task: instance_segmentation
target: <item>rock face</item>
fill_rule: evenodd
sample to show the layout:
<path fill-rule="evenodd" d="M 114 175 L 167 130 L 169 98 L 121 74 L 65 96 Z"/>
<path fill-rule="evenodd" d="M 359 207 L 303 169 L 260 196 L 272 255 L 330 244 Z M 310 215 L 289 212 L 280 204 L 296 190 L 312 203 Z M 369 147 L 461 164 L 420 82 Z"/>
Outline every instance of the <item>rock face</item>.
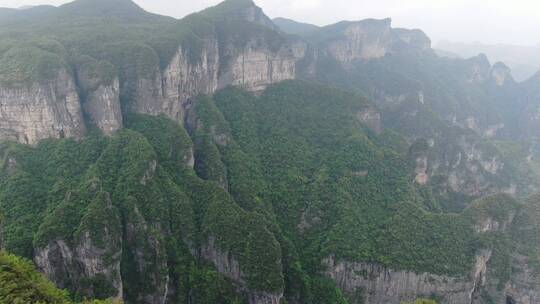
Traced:
<path fill-rule="evenodd" d="M 39 269 L 60 288 L 68 288 L 73 289 L 76 285 L 77 292 L 88 297 L 103 296 L 123 299 L 123 285 L 120 268 L 120 263 L 122 256 L 122 235 L 118 233 L 120 228 L 120 216 L 113 206 L 108 194 L 104 194 L 91 204 L 91 208 L 97 208 L 101 209 L 99 213 L 86 215 L 81 222 L 77 239 L 73 243 L 58 238 L 41 247 L 36 249 L 34 261 Z M 104 218 L 100 212 L 110 215 Z M 90 231 L 97 228 L 97 231 Z"/>
<path fill-rule="evenodd" d="M 218 89 L 231 85 L 239 86 L 249 91 L 256 92 L 264 90 L 268 85 L 296 77 L 296 64 L 304 55 L 306 46 L 301 43 L 285 44 L 277 50 L 273 50 L 265 44 L 255 39 L 247 43 L 246 47 L 239 49 L 233 45 L 219 46 L 218 37 L 206 39 L 199 58 L 191 58 L 182 46 L 178 49 L 168 66 L 162 72 L 156 65 L 154 77 L 138 80 L 135 97 L 130 107 L 133 112 L 155 115 L 162 114 L 182 123 L 186 118 L 187 110 L 193 98 L 200 94 L 212 94 Z"/>
<path fill-rule="evenodd" d="M 46 80 L 40 83 L 19 84 L 15 86 L 0 86 L 0 139 L 7 139 L 26 144 L 36 144 L 40 139 L 68 137 L 81 138 L 85 133 L 85 126 L 82 113 L 81 105 L 74 80 L 70 73 L 65 69 L 60 69 L 54 78 Z"/>
<path fill-rule="evenodd" d="M 490 79 L 491 65 L 486 55 L 481 54 L 476 57 L 471 58 L 467 60 L 468 71 L 465 73 L 467 74 L 466 78 L 469 83 L 481 84 L 486 82 Z"/>
<path fill-rule="evenodd" d="M 394 28 L 396 29 L 392 29 L 392 34 L 396 37 L 395 40 L 398 40 L 408 45 L 421 51 L 426 51 L 431 49 L 431 40 L 423 31 L 416 29 L 412 30 L 399 28 Z"/>
<path fill-rule="evenodd" d="M 383 129 L 381 121 L 381 114 L 374 109 L 370 108 L 367 109 L 356 114 L 361 123 L 368 127 L 368 128 L 376 134 L 380 134 L 381 133 Z"/>
<path fill-rule="evenodd" d="M 112 66 L 101 67 L 97 61 L 88 58 L 86 64 L 77 67 L 76 72 L 77 80 L 81 95 L 83 111 L 89 119 L 89 123 L 101 130 L 105 135 L 111 135 L 123 127 L 123 121 L 122 112 L 120 104 L 120 86 L 118 77 L 114 76 L 108 76 L 112 79 L 104 79 L 104 76 L 97 75 L 96 70 L 103 69 L 113 69 Z"/>
<path fill-rule="evenodd" d="M 233 255 L 229 252 L 224 252 L 216 246 L 214 237 L 210 237 L 206 244 L 201 249 L 200 254 L 203 259 L 212 263 L 221 274 L 239 284 L 241 288 L 247 292 L 247 296 L 249 304 L 279 304 L 283 297 L 283 293 L 276 294 L 274 293 L 261 292 L 251 291 L 247 288 L 244 277 L 244 273 L 240 270 L 240 265 Z"/>
<path fill-rule="evenodd" d="M 505 85 L 507 83 L 512 83 L 514 82 L 513 77 L 512 77 L 510 68 L 503 63 L 499 62 L 494 64 L 491 71 L 491 76 L 496 85 L 501 86 Z"/>
<path fill-rule="evenodd" d="M 391 19 L 377 20 L 371 19 L 358 22 L 353 22 L 345 24 L 344 28 L 341 32 L 341 38 L 329 43 L 327 47 L 327 52 L 333 57 L 339 61 L 345 63 L 360 59 L 365 60 L 380 58 L 386 55 L 389 50 L 390 45 L 392 41 L 391 28 Z"/>
<path fill-rule="evenodd" d="M 110 85 L 101 85 L 94 91 L 89 94 L 86 101 L 83 105 L 83 109 L 90 119 L 105 135 L 111 135 L 123 127 L 123 121 L 119 98 L 119 82 L 116 78 Z"/>
<path fill-rule="evenodd" d="M 215 39 L 209 39 L 204 42 L 204 47 L 199 59 L 193 63 L 184 49 L 180 47 L 168 66 L 163 73 L 163 87 L 164 97 L 162 109 L 166 115 L 175 119 L 185 117 L 184 110 L 189 99 L 199 94 L 211 94 L 218 88 L 219 56 L 218 41 Z"/>
<path fill-rule="evenodd" d="M 168 295 L 169 282 L 170 278 L 167 269 L 167 255 L 164 241 L 159 235 L 160 228 L 147 223 L 136 206 L 133 206 L 130 219 L 126 226 L 125 245 L 130 249 L 129 259 L 133 267 L 130 271 L 134 277 L 139 278 L 136 283 L 141 289 L 134 290 L 132 287 L 129 298 L 139 303 L 165 303 Z"/>
<path fill-rule="evenodd" d="M 232 47 L 226 50 L 227 55 L 234 58 L 226 69 L 221 72 L 221 76 L 219 80 L 219 87 L 222 88 L 229 84 L 242 87 L 249 91 L 256 92 L 264 90 L 267 86 L 284 80 L 293 79 L 296 77 L 296 63 L 304 56 L 305 50 L 305 46 L 300 43 L 283 46 L 275 53 L 267 47 L 258 47 L 256 41 L 252 41 L 247 47 L 241 50 L 237 50 Z"/>
<path fill-rule="evenodd" d="M 451 304 L 458 304 L 471 303 L 471 295 L 474 288 L 474 282 L 469 282 L 468 280 L 435 275 L 424 273 L 419 274 L 412 272 L 392 270 L 376 264 L 361 263 L 337 262 L 333 258 L 329 258 L 324 261 L 327 268 L 326 275 L 333 279 L 340 288 L 347 294 L 354 297 L 355 294 L 362 294 L 363 298 L 356 300 L 363 301 L 367 304 L 399 304 L 403 302 L 413 301 L 419 297 L 423 296 L 428 297 L 434 293 L 444 298 L 444 303 Z"/>
<path fill-rule="evenodd" d="M 223 274 L 227 277 L 233 280 L 242 284 L 245 284 L 243 277 L 244 275 L 241 271 L 239 262 L 228 252 L 223 252 L 217 248 L 214 237 L 210 237 L 208 241 L 201 249 L 201 257 L 205 260 L 209 261 L 214 264 L 218 271 Z"/>
<path fill-rule="evenodd" d="M 391 28 L 391 19 L 387 18 L 381 20 L 371 19 L 355 22 L 342 22 L 330 27 L 338 33 L 328 42 L 324 46 L 326 53 L 338 61 L 344 63 L 350 63 L 357 60 L 364 60 L 364 61 L 381 58 L 388 54 L 402 51 L 404 47 L 420 51 L 426 51 L 431 49 L 431 40 L 420 30 L 412 30 L 396 28 Z"/>
<path fill-rule="evenodd" d="M 523 304 L 538 303 L 540 294 L 538 291 L 540 286 L 538 275 L 528 263 L 527 257 L 514 253 L 511 256 L 513 268 L 509 277 L 502 279 L 495 269 L 499 267 L 495 259 L 497 252 L 489 248 L 484 248 L 476 251 L 475 262 L 470 273 L 459 277 L 454 277 L 392 269 L 371 263 L 357 263 L 336 260 L 333 256 L 327 258 L 322 262 L 326 269 L 325 274 L 336 282 L 349 298 L 358 303 L 373 304 L 399 304 L 405 302 L 411 302 L 418 298 L 438 297 L 439 303 L 452 304 L 482 304 L 489 303 L 506 304 L 510 303 Z M 509 232 L 513 225 L 522 225 L 523 223 L 515 221 L 516 215 L 516 210 L 511 210 L 503 217 L 487 214 L 482 211 L 471 214 L 475 222 L 475 231 L 480 236 L 486 236 Z M 485 296 L 489 294 L 489 301 Z"/>

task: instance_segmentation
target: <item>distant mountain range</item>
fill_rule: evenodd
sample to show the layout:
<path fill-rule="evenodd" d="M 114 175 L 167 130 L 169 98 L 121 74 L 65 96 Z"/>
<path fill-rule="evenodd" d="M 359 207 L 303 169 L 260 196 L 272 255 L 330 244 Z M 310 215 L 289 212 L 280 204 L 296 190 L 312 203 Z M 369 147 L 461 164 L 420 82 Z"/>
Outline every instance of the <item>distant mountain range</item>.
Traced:
<path fill-rule="evenodd" d="M 522 81 L 532 76 L 540 70 L 540 44 L 533 46 L 523 46 L 500 44 L 466 43 L 442 41 L 435 45 L 435 49 L 455 54 L 460 57 L 469 58 L 477 55 L 481 53 L 486 54 L 489 59 L 494 62 L 501 61 L 508 65 L 512 70 L 514 78 L 518 81 Z"/>
<path fill-rule="evenodd" d="M 271 20 L 252 0 L 229 0 L 179 20 L 146 12 L 131 0 L 78 0 L 58 7 L 42 6 L 24 10 L 0 8 L 0 303 L 70 304 L 85 299 L 111 300 L 107 304 L 210 304 L 523 304 L 540 303 L 540 194 L 540 150 L 540 74 L 516 83 L 508 66 L 482 55 L 434 51 L 429 37 L 419 29 L 393 28 L 391 18 L 340 22 L 321 27 L 284 19 Z M 537 53 L 522 54 L 530 63 Z"/>

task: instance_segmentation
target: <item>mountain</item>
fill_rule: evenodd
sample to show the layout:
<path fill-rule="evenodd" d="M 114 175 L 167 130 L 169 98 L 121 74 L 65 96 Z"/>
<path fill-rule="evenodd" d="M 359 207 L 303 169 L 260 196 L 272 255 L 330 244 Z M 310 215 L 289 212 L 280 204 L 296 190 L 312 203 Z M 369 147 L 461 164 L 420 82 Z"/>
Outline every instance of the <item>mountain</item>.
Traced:
<path fill-rule="evenodd" d="M 0 252 L 0 268 L 1 272 L 0 281 L 0 286 L 3 286 L 0 290 L 0 300 L 4 303 L 53 303 L 72 304 L 68 296 L 67 292 L 59 290 L 50 282 L 45 279 L 42 274 L 38 273 L 33 266 L 28 262 L 15 256 Z M 85 301 L 80 304 L 115 304 L 110 301 Z"/>
<path fill-rule="evenodd" d="M 31 260 L 40 271 L 59 288 L 69 290 L 71 301 L 88 298 L 122 300 L 128 303 L 343 303 L 535 303 L 540 301 L 538 207 L 540 199 L 533 194 L 540 186 L 540 148 L 535 130 L 540 99 L 537 75 L 524 82 L 515 82 L 510 69 L 503 62 L 491 63 L 484 54 L 468 59 L 439 57 L 422 30 L 393 28 L 391 19 L 346 21 L 324 27 L 313 27 L 279 19 L 274 23 L 251 0 L 229 0 L 180 20 L 147 13 L 130 0 L 80 0 L 55 8 L 31 8 L 0 21 L 0 249 Z"/>
<path fill-rule="evenodd" d="M 492 60 L 505 62 L 513 71 L 513 73 L 518 81 L 523 81 L 529 78 L 539 71 L 540 71 L 540 59 L 536 58 L 540 48 L 540 46 L 520 46 L 499 44 L 493 45 L 478 43 L 459 43 L 446 41 L 442 41 L 437 44 L 437 48 L 457 54 L 463 58 L 467 58 L 475 56 L 481 53 L 485 54 Z"/>
<path fill-rule="evenodd" d="M 296 21 L 284 18 L 277 18 L 273 19 L 274 24 L 279 27 L 279 29 L 286 33 L 292 34 L 295 35 L 300 35 L 305 34 L 309 32 L 317 30 L 319 27 L 315 25 L 304 23 L 296 22 Z"/>

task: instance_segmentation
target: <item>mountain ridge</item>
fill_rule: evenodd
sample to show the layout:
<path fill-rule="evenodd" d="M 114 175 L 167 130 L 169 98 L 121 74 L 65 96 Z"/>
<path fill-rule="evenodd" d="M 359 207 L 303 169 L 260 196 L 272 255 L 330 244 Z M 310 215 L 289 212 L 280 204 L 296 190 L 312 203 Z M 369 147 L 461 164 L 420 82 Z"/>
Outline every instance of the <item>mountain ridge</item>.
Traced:
<path fill-rule="evenodd" d="M 523 231 L 535 232 L 537 197 L 524 199 L 539 188 L 536 135 L 523 130 L 534 130 L 538 96 L 533 77 L 529 83 L 515 83 L 504 64 L 491 64 L 485 55 L 466 60 L 437 57 L 423 31 L 392 28 L 390 19 L 344 22 L 294 36 L 285 34 L 250 0 L 231 0 L 180 20 L 145 13 L 125 0 L 113 2 L 108 14 L 102 14 L 103 7 L 57 21 L 45 18 L 37 21 L 41 27 L 1 28 L 0 60 L 0 138 L 8 140 L 0 145 L 0 247 L 31 259 L 56 285 L 70 290 L 74 297 L 123 298 L 128 303 L 216 303 L 276 304 L 285 301 L 293 303 L 399 303 L 427 297 L 449 304 L 501 302 L 526 303 L 527 299 L 538 299 L 539 278 L 534 275 L 539 242 L 517 237 Z M 91 2 L 80 0 L 70 6 L 79 10 Z"/>

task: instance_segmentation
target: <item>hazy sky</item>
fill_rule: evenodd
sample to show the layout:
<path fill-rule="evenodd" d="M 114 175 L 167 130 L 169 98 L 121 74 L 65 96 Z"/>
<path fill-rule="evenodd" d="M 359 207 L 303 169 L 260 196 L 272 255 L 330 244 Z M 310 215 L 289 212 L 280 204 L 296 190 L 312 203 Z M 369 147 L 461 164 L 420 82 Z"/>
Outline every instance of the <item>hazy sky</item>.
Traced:
<path fill-rule="evenodd" d="M 502 43 L 526 45 L 535 45 L 540 43 L 540 0 L 254 0 L 257 4 L 263 8 L 270 17 L 282 16 L 300 21 L 323 25 L 332 23 L 342 20 L 357 20 L 367 18 L 379 18 L 392 17 L 394 26 L 423 29 L 434 41 L 444 40 L 469 42 L 478 41 L 486 43 Z M 141 6 L 151 12 L 179 17 L 218 3 L 221 0 L 134 0 Z M 0 0 L 0 6 L 9 7 L 18 7 L 27 5 L 46 4 L 60 5 L 71 0 Z"/>

